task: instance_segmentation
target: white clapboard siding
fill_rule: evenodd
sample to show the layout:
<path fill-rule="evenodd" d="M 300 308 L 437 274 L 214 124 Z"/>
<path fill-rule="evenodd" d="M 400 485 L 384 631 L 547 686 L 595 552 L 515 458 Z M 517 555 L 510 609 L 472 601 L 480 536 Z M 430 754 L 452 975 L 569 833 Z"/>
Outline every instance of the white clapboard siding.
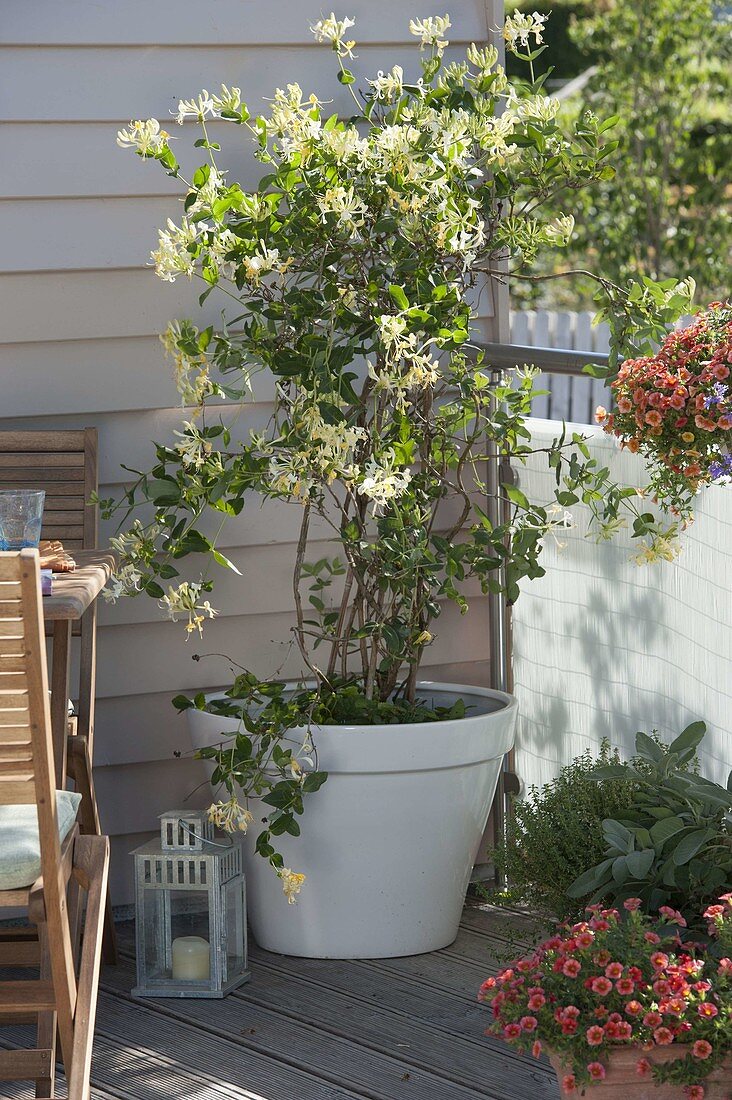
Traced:
<path fill-rule="evenodd" d="M 258 112 L 264 99 L 271 99 L 276 88 L 296 81 L 307 94 L 314 93 L 335 112 L 349 114 L 354 106 L 348 88 L 335 81 L 337 63 L 326 49 L 314 42 L 292 46 L 219 46 L 143 47 L 137 48 L 97 47 L 93 49 L 38 47 L 33 50 L 33 59 L 43 70 L 55 93 L 49 96 L 45 85 L 27 81 L 28 51 L 16 49 L 5 50 L 0 79 L 0 120 L 29 122 L 108 122 L 111 126 L 150 115 L 150 104 L 161 121 L 169 119 L 177 137 L 190 136 L 196 124 L 190 123 L 181 131 L 170 115 L 176 113 L 179 99 L 196 96 L 202 88 L 217 89 L 221 83 L 240 86 L 243 98 Z M 359 46 L 358 55 L 351 65 L 358 80 L 403 62 L 405 78 L 413 82 L 422 74 L 416 50 L 406 56 L 399 41 L 376 46 Z M 68 72 L 89 69 L 89 81 L 68 80 Z M 446 61 L 461 56 L 460 47 L 452 47 L 445 53 Z M 240 140 L 246 140 L 247 130 L 242 130 Z"/>
<path fill-rule="evenodd" d="M 0 30 L 0 44 L 23 46 L 139 46 L 216 45 L 239 43 L 262 46 L 309 44 L 312 40 L 307 28 L 324 15 L 325 7 L 316 0 L 214 0 L 207 4 L 182 3 L 178 0 L 128 0 L 115 12 L 113 6 L 82 0 L 65 0 L 62 6 L 54 0 L 34 0 L 34 18 L 30 20 L 21 5 L 6 5 Z M 348 0 L 348 13 L 357 23 L 353 35 L 362 43 L 391 43 L 401 38 L 409 20 L 422 17 L 427 13 L 422 0 L 401 0 L 397 17 L 394 5 L 381 0 Z M 493 27 L 498 25 L 498 10 L 481 0 L 460 0 L 451 6 L 452 27 L 450 36 L 453 41 L 479 40 L 485 37 L 486 23 Z"/>
<path fill-rule="evenodd" d="M 98 427 L 101 495 L 118 495 L 130 478 L 120 464 L 146 468 L 154 456 L 152 441 L 171 443 L 184 415 L 158 337 L 172 317 L 192 316 L 202 323 L 219 322 L 222 303 L 212 295 L 201 312 L 196 301 L 202 287 L 180 280 L 172 286 L 158 281 L 147 262 L 166 218 L 179 219 L 181 187 L 158 167 L 116 146 L 116 131 L 131 118 L 158 117 L 170 129 L 185 176 L 201 161 L 192 123 L 179 127 L 171 116 L 179 99 L 225 82 L 239 87 L 255 113 L 278 87 L 294 81 L 332 101 L 333 110 L 350 111 L 348 90 L 335 81 L 335 59 L 327 47 L 314 45 L 308 27 L 326 12 L 319 0 L 130 0 L 117 4 L 84 0 L 38 0 L 0 5 L 0 115 L 6 156 L 0 157 L 0 429 Z M 143 599 L 100 609 L 96 776 L 102 819 L 113 840 L 113 899 L 118 905 L 132 901 L 131 862 L 126 854 L 154 830 L 158 812 L 177 805 L 203 805 L 208 796 L 201 764 L 190 757 L 185 723 L 169 703 L 175 693 L 225 685 L 228 666 L 220 659 L 192 661 L 193 653 L 223 652 L 263 673 L 300 671 L 291 647 L 292 600 L 290 571 L 301 508 L 252 499 L 226 526 L 220 545 L 241 570 L 242 577 L 222 574 L 212 602 L 223 610 L 201 639 L 186 641 L 182 625 L 168 622 L 152 600 Z M 359 80 L 399 61 L 408 73 L 417 73 L 419 46 L 408 30 L 409 19 L 429 14 L 420 0 L 353 0 L 345 14 L 356 16 L 357 59 L 352 64 Z M 462 618 L 451 604 L 445 608 L 425 664 L 425 677 L 480 684 L 487 682 L 487 600 L 476 594 L 470 616 Z M 490 37 L 501 22 L 499 0 L 455 0 L 451 6 L 453 52 Z M 231 178 L 253 186 L 262 170 L 246 129 L 212 122 L 210 136 L 222 144 L 221 162 Z M 264 427 L 271 412 L 272 380 L 260 377 L 245 408 L 220 410 L 236 435 Z M 480 295 L 480 333 L 488 340 L 504 332 L 490 293 Z M 328 533 L 314 525 L 315 550 Z M 114 524 L 103 522 L 102 542 L 114 533 Z"/>
<path fill-rule="evenodd" d="M 511 343 L 539 348 L 586 351 L 589 364 L 592 360 L 591 353 L 607 354 L 609 330 L 605 323 L 593 325 L 593 314 L 589 312 L 515 311 L 510 314 Z M 542 374 L 537 381 L 537 388 L 547 391 L 533 401 L 532 414 L 542 418 L 589 423 L 593 422 L 595 408 L 603 402 L 607 403 L 607 392 L 603 382 L 589 377 L 575 377 Z"/>

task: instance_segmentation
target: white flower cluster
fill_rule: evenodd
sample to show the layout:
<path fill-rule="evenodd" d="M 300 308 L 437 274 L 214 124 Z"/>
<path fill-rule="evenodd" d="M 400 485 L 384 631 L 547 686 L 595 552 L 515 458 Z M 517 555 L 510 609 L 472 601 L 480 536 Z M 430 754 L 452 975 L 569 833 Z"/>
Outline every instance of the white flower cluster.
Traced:
<path fill-rule="evenodd" d="M 247 280 L 255 286 L 259 285 L 262 277 L 270 273 L 275 272 L 281 275 L 285 273 L 289 265 L 289 261 L 281 261 L 279 249 L 269 249 L 261 242 L 259 249 L 249 256 L 243 257 L 241 261 Z"/>
<path fill-rule="evenodd" d="M 182 406 L 197 407 L 214 392 L 214 386 L 210 378 L 208 362 L 203 354 L 193 357 L 181 350 L 180 343 L 182 336 L 180 322 L 172 321 L 161 335 L 160 340 L 166 352 L 174 361 L 174 375 L 177 389 L 181 397 Z"/>
<path fill-rule="evenodd" d="M 282 883 L 283 891 L 289 904 L 294 904 L 303 884 L 306 879 L 305 874 L 293 872 L 290 868 L 282 867 L 277 873 Z"/>
<path fill-rule="evenodd" d="M 562 509 L 560 505 L 555 503 L 546 509 L 547 519 L 542 523 L 536 523 L 529 520 L 524 521 L 525 526 L 542 532 L 539 542 L 539 546 L 545 546 L 546 536 L 551 536 L 558 551 L 563 551 L 567 546 L 566 540 L 560 538 L 560 533 L 569 531 L 576 527 L 573 515 L 570 511 Z"/>
<path fill-rule="evenodd" d="M 277 88 L 267 127 L 268 131 L 279 139 L 279 149 L 286 158 L 298 153 L 307 159 L 315 142 L 321 137 L 322 125 L 319 116 L 320 103 L 315 95 L 311 95 L 307 101 L 303 103 L 303 92 L 298 83 L 287 85 L 287 91 Z"/>
<path fill-rule="evenodd" d="M 175 119 L 178 124 L 182 125 L 186 119 L 190 118 L 198 122 L 203 122 L 208 118 L 219 118 L 223 110 L 234 112 L 241 107 L 241 90 L 236 87 L 229 88 L 222 83 L 220 94 L 211 94 L 205 89 L 194 99 L 180 99 Z"/>
<path fill-rule="evenodd" d="M 526 49 L 530 47 L 529 39 L 533 35 L 536 45 L 543 44 L 544 25 L 549 15 L 537 12 L 527 13 L 517 11 L 512 15 L 506 18 L 502 34 L 509 50 L 515 53 L 518 47 Z"/>
<path fill-rule="evenodd" d="M 205 183 L 189 192 L 189 195 L 195 195 L 195 199 L 186 209 L 187 215 L 192 215 L 204 210 L 209 210 L 213 204 L 219 197 L 225 185 L 224 176 L 214 167 L 210 167 Z"/>
<path fill-rule="evenodd" d="M 310 28 L 317 42 L 330 42 L 334 51 L 342 57 L 346 56 L 353 57 L 353 49 L 356 41 L 345 40 L 345 36 L 348 29 L 355 25 L 355 20 L 347 18 L 338 20 L 333 12 L 328 17 L 313 24 Z"/>
<path fill-rule="evenodd" d="M 472 65 L 479 69 L 481 73 L 488 73 L 496 66 L 499 56 L 497 48 L 492 45 L 480 48 L 473 43 L 467 48 L 466 55 L 468 61 Z"/>
<path fill-rule="evenodd" d="M 420 38 L 422 47 L 429 46 L 435 48 L 440 55 L 449 44 L 448 40 L 444 37 L 451 24 L 448 14 L 444 16 L 429 17 L 422 19 L 411 19 L 409 25 L 410 33 L 416 37 Z"/>
<path fill-rule="evenodd" d="M 123 595 L 131 596 L 140 591 L 141 574 L 134 564 L 130 562 L 126 562 L 116 568 L 102 592 L 103 597 L 107 603 L 114 603 Z"/>
<path fill-rule="evenodd" d="M 322 147 L 333 156 L 336 161 L 345 165 L 354 162 L 358 165 L 363 164 L 367 157 L 369 146 L 367 140 L 361 138 L 355 126 L 351 125 L 345 125 L 322 131 L 321 142 Z"/>
<path fill-rule="evenodd" d="M 368 80 L 368 84 L 372 86 L 374 98 L 378 100 L 390 103 L 399 98 L 403 90 L 403 68 L 396 64 L 389 73 L 385 74 L 383 71 L 379 71 L 376 78 L 372 80 Z"/>
<path fill-rule="evenodd" d="M 470 198 L 465 200 L 465 210 L 459 207 L 452 196 L 441 201 L 437 208 L 436 217 L 432 227 L 433 235 L 438 247 L 448 252 L 462 256 L 464 267 L 469 267 L 474 261 L 478 251 L 485 240 L 485 228 L 483 219 L 476 213 L 480 205 L 477 200 Z"/>
<path fill-rule="evenodd" d="M 364 216 L 367 212 L 364 203 L 356 198 L 353 186 L 346 187 L 339 185 L 326 190 L 324 194 L 317 197 L 317 203 L 324 223 L 330 215 L 335 215 L 338 226 L 350 230 L 353 235 L 364 223 Z"/>
<path fill-rule="evenodd" d="M 303 410 L 291 409 L 291 417 L 306 434 L 306 442 L 295 446 L 286 445 L 276 451 L 269 460 L 269 485 L 274 492 L 305 501 L 314 485 L 324 482 L 330 484 L 338 478 L 351 482 L 358 474 L 358 467 L 353 463 L 354 450 L 367 434 L 363 428 L 325 422 L 316 406 L 309 406 Z"/>
<path fill-rule="evenodd" d="M 199 223 L 194 227 L 185 218 L 181 226 L 177 226 L 171 219 L 167 218 L 167 230 L 158 230 L 159 243 L 158 248 L 151 252 L 151 259 L 155 266 L 156 274 L 164 281 L 173 283 L 179 274 L 184 274 L 190 278 L 193 274 L 195 263 L 189 247 L 197 241 L 197 234 L 208 229 L 207 223 Z"/>
<path fill-rule="evenodd" d="M 574 230 L 575 220 L 573 215 L 560 215 L 550 223 L 544 226 L 543 236 L 547 243 L 560 247 L 566 246 L 570 239 Z"/>
<path fill-rule="evenodd" d="M 212 451 L 212 443 L 202 435 L 191 421 L 184 421 L 184 432 L 173 431 L 180 441 L 175 446 L 175 450 L 181 455 L 182 463 L 186 468 L 196 470 L 202 468 Z"/>
<path fill-rule="evenodd" d="M 157 119 L 153 119 L 130 121 L 128 128 L 117 131 L 117 145 L 123 148 L 134 148 L 142 157 L 154 156 L 163 149 L 171 138 L 165 130 L 161 130 L 160 125 Z"/>
<path fill-rule="evenodd" d="M 211 804 L 207 812 L 208 820 L 219 828 L 227 832 L 240 831 L 246 833 L 249 826 L 254 820 L 253 814 L 247 809 L 241 806 L 233 795 L 232 798 L 225 802 L 221 800 Z"/>
<path fill-rule="evenodd" d="M 180 583 L 177 587 L 169 586 L 168 594 L 160 599 L 160 606 L 168 612 L 169 618 L 176 623 L 180 615 L 187 616 L 186 632 L 189 636 L 196 631 L 202 636 L 203 630 L 203 624 L 206 617 L 213 619 L 219 612 L 211 606 L 208 600 L 200 601 L 203 588 L 202 583 L 185 581 Z"/>
<path fill-rule="evenodd" d="M 387 449 L 380 457 L 380 462 L 372 457 L 363 470 L 362 478 L 357 487 L 357 492 L 372 501 L 372 515 L 377 516 L 383 514 L 386 506 L 405 492 L 410 484 L 412 476 L 409 468 L 398 468 L 393 450 Z"/>
<path fill-rule="evenodd" d="M 110 537 L 109 541 L 112 548 L 116 553 L 120 562 L 102 591 L 102 595 L 107 602 L 113 603 L 123 595 L 133 595 L 140 591 L 142 575 L 138 567 L 139 560 L 144 556 L 147 549 L 153 546 L 160 529 L 154 524 L 145 529 L 137 518 L 127 531 L 115 536 Z"/>

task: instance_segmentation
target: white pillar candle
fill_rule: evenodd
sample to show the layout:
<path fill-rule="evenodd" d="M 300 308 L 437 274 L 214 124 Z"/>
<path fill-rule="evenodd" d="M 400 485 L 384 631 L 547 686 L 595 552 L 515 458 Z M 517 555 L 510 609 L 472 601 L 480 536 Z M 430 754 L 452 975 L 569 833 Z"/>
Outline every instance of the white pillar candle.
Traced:
<path fill-rule="evenodd" d="M 210 946 L 207 940 L 198 936 L 187 936 L 174 939 L 172 945 L 172 980 L 208 980 L 210 975 Z"/>

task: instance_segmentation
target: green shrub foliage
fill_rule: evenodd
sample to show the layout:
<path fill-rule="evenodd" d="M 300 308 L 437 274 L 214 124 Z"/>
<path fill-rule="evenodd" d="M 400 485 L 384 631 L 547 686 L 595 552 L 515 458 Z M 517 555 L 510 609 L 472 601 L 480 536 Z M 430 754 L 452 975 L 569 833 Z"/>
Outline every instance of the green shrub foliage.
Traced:
<path fill-rule="evenodd" d="M 604 859 L 606 844 L 601 826 L 604 819 L 622 815 L 631 807 L 636 787 L 634 780 L 624 774 L 618 778 L 595 779 L 597 767 L 621 768 L 619 756 L 604 739 L 598 757 L 594 757 L 589 749 L 562 769 L 556 779 L 540 788 L 531 786 L 527 798 L 515 801 L 505 847 L 495 854 L 496 862 L 510 882 L 507 899 L 528 904 L 564 920 L 581 917 L 591 889 L 582 897 L 570 897 L 567 890 L 579 875 Z"/>
<path fill-rule="evenodd" d="M 702 777 L 696 769 L 695 753 L 706 731 L 704 722 L 693 723 L 668 746 L 641 732 L 636 737 L 636 757 L 631 763 L 605 762 L 586 777 L 603 790 L 609 782 L 619 782 L 634 792 L 632 806 L 608 815 L 602 823 L 602 856 L 570 886 L 569 895 L 579 900 L 591 895 L 591 900 L 617 904 L 629 897 L 639 897 L 651 912 L 667 905 L 680 911 L 691 925 L 695 916 L 732 887 L 732 771 L 725 788 Z"/>

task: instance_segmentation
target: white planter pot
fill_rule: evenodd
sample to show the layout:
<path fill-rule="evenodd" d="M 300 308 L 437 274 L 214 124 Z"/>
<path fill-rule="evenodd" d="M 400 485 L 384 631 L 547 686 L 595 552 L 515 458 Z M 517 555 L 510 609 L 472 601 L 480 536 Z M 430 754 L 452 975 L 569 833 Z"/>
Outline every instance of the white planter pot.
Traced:
<path fill-rule="evenodd" d="M 512 745 L 518 703 L 512 696 L 483 688 L 446 684 L 420 683 L 419 697 L 446 706 L 462 698 L 469 709 L 465 719 L 400 725 L 315 727 L 312 732 L 320 768 L 330 777 L 319 791 L 306 797 L 300 837 L 281 836 L 274 840 L 287 866 L 308 876 L 295 905 L 289 905 L 269 864 L 254 852 L 254 842 L 267 807 L 256 801 L 248 806 L 256 816 L 245 843 L 250 922 L 256 942 L 266 950 L 297 956 L 319 958 L 386 958 L 432 951 L 452 943 L 456 937 L 469 878 L 482 837 L 504 757 Z M 223 735 L 237 732 L 238 722 L 196 710 L 187 711 L 194 749 L 220 743 Z"/>

